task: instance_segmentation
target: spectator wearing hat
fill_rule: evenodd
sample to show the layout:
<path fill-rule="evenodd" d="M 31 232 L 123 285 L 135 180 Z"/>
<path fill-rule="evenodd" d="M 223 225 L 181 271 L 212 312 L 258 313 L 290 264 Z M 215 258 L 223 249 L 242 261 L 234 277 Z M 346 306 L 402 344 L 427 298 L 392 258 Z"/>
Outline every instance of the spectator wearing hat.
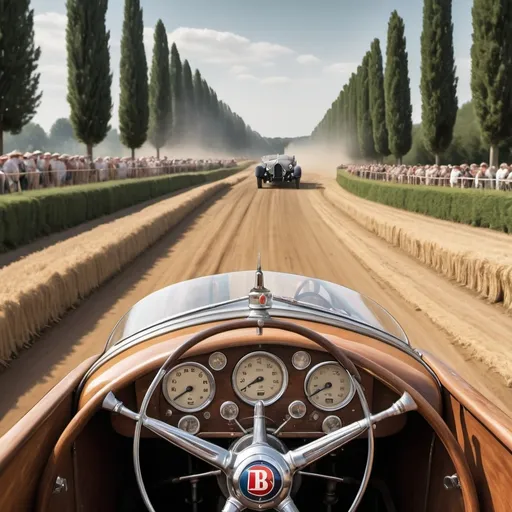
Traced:
<path fill-rule="evenodd" d="M 20 185 L 19 181 L 20 177 L 19 159 L 22 155 L 19 151 L 15 150 L 8 154 L 8 159 L 5 163 L 3 167 L 3 171 L 6 177 L 6 187 L 9 192 L 20 191 Z"/>
<path fill-rule="evenodd" d="M 509 168 L 508 164 L 504 163 L 502 163 L 496 173 L 496 190 L 503 190 L 505 189 L 506 181 L 507 176 L 508 178 L 509 172 Z"/>
<path fill-rule="evenodd" d="M 5 191 L 6 183 L 6 176 L 3 169 L 4 167 L 5 162 L 9 159 L 7 155 L 1 155 L 0 158 L 0 194 L 4 194 L 6 190 Z"/>

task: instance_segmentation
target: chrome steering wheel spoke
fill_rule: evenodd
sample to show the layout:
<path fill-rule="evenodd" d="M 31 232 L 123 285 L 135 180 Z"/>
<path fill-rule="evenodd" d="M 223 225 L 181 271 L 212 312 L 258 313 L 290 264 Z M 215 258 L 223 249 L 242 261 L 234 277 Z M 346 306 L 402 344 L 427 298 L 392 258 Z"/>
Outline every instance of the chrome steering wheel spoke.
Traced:
<path fill-rule="evenodd" d="M 227 471 L 230 465 L 231 455 L 229 451 L 210 442 L 195 436 L 161 421 L 147 417 L 143 417 L 143 425 L 149 430 L 176 446 L 223 471 Z"/>
<path fill-rule="evenodd" d="M 239 501 L 232 497 L 231 496 L 226 502 L 222 510 L 222 512 L 240 512 L 246 509 Z"/>
<path fill-rule="evenodd" d="M 346 444 L 356 438 L 367 430 L 371 426 L 381 421 L 390 417 L 399 415 L 417 409 L 417 406 L 413 399 L 408 393 L 404 393 L 401 398 L 385 411 L 353 423 L 289 452 L 284 456 L 292 471 L 298 471 Z"/>
<path fill-rule="evenodd" d="M 290 497 L 286 499 L 277 506 L 277 511 L 282 512 L 299 512 L 298 508 Z"/>

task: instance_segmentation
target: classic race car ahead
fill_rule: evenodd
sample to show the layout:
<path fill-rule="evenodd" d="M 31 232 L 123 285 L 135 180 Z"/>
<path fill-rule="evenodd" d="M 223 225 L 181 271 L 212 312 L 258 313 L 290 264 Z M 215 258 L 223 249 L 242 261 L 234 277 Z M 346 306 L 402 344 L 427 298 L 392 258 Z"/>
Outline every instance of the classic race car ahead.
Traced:
<path fill-rule="evenodd" d="M 257 179 L 258 188 L 262 188 L 263 183 L 272 182 L 290 182 L 294 181 L 297 189 L 300 187 L 300 183 L 302 172 L 301 168 L 296 161 L 295 156 L 281 155 L 270 155 L 262 157 L 261 162 L 255 169 L 255 175 Z"/>

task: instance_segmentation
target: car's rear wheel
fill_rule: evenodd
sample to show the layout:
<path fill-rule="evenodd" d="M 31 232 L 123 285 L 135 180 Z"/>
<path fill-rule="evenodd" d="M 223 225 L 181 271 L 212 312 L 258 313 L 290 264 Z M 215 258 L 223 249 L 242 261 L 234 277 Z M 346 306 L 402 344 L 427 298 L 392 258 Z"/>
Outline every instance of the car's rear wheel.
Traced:
<path fill-rule="evenodd" d="M 258 189 L 261 189 L 262 187 L 263 182 L 263 178 L 257 177 L 257 183 Z"/>
<path fill-rule="evenodd" d="M 296 189 L 299 189 L 300 187 L 300 179 L 302 178 L 297 178 L 296 177 L 295 182 Z"/>

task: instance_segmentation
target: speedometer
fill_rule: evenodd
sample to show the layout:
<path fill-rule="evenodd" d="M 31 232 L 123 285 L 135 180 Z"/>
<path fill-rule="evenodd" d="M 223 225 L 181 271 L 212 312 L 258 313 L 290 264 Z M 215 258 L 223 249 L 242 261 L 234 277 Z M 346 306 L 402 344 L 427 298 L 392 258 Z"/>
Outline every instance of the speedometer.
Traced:
<path fill-rule="evenodd" d="M 347 371 L 336 362 L 332 361 L 328 361 L 319 364 L 312 368 L 307 375 L 305 380 L 304 387 L 305 393 L 311 404 L 324 411 L 332 411 L 340 409 L 350 402 L 354 395 L 355 389 L 351 378 Z"/>
<path fill-rule="evenodd" d="M 288 375 L 286 367 L 282 361 L 277 357 L 267 352 L 260 351 L 251 353 L 243 357 L 237 364 L 233 372 L 232 379 L 233 388 L 235 392 L 241 400 L 248 404 L 253 405 L 259 400 L 263 401 L 265 405 L 270 405 L 279 399 L 283 394 L 286 389 L 288 382 Z"/>
<path fill-rule="evenodd" d="M 212 402 L 215 394 L 215 381 L 210 371 L 201 364 L 192 362 L 186 362 L 176 366 L 165 375 L 163 382 L 163 392 L 165 397 L 170 404 L 178 410 L 184 412 L 193 412 L 201 410 Z"/>

